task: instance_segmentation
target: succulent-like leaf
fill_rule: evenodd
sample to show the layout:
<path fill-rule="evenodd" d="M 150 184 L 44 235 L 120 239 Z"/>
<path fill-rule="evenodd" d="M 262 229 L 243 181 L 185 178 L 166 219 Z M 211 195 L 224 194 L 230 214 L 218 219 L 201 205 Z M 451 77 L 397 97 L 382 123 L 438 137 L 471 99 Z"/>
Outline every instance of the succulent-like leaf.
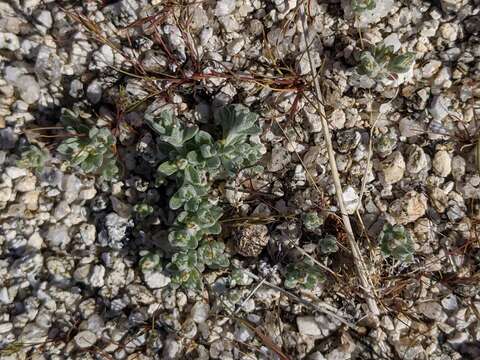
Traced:
<path fill-rule="evenodd" d="M 157 270 L 161 270 L 161 260 L 159 255 L 155 253 L 148 253 L 147 255 L 143 256 L 139 263 L 139 266 L 142 272 L 152 271 Z"/>
<path fill-rule="evenodd" d="M 202 283 L 201 273 L 196 269 L 192 269 L 187 271 L 178 271 L 173 274 L 172 279 L 172 284 L 183 287 L 189 289 L 194 289 L 198 290 L 202 289 L 203 284 Z"/>
<path fill-rule="evenodd" d="M 228 259 L 224 252 L 225 248 L 225 244 L 221 242 L 211 241 L 213 242 L 206 242 L 198 248 L 197 253 L 198 253 L 198 257 L 204 264 L 213 269 L 224 267 L 228 267 L 229 263 Z"/>
<path fill-rule="evenodd" d="M 398 73 L 404 73 L 409 71 L 415 60 L 415 58 L 416 54 L 412 52 L 408 52 L 406 53 L 401 55 L 395 56 L 391 59 L 387 67 L 391 72 Z"/>
<path fill-rule="evenodd" d="M 181 251 L 183 252 L 178 252 L 173 255 L 172 260 L 172 264 L 174 264 L 178 270 L 183 271 L 190 270 L 196 268 L 198 265 L 198 259 L 197 252 L 195 251 Z"/>
<path fill-rule="evenodd" d="M 223 127 L 223 144 L 226 146 L 232 146 L 244 142 L 249 135 L 255 135 L 259 133 L 260 129 L 257 125 L 258 115 L 249 111 L 248 108 L 241 105 L 230 105 L 223 108 L 215 115 L 216 121 Z"/>
<path fill-rule="evenodd" d="M 200 239 L 198 234 L 193 234 L 184 228 L 179 230 L 175 230 L 170 232 L 168 236 L 169 241 L 172 246 L 184 249 L 197 249 L 198 245 Z"/>
<path fill-rule="evenodd" d="M 360 58 L 360 62 L 357 68 L 358 73 L 362 75 L 366 75 L 371 76 L 377 73 L 379 68 L 379 66 L 376 61 L 375 59 L 370 52 L 366 51 L 365 51 L 361 54 Z"/>
<path fill-rule="evenodd" d="M 166 176 L 170 176 L 174 174 L 179 169 L 176 162 L 170 161 L 166 161 L 159 165 L 158 170 L 157 168 L 158 172 L 159 172 Z"/>

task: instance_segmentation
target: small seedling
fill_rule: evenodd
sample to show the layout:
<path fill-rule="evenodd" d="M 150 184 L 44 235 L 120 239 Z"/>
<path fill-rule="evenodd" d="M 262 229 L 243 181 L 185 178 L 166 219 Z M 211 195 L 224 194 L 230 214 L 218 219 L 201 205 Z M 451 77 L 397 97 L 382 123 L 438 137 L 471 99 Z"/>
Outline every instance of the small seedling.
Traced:
<path fill-rule="evenodd" d="M 372 10 L 376 7 L 376 2 L 373 0 L 351 0 L 351 6 L 354 12 L 362 12 L 368 10 Z"/>
<path fill-rule="evenodd" d="M 312 212 L 314 211 L 303 214 L 302 218 L 305 229 L 310 230 L 308 231 L 313 231 L 321 226 L 323 222 L 321 218 L 319 217 L 317 212 Z"/>
<path fill-rule="evenodd" d="M 133 211 L 136 213 L 139 218 L 145 218 L 149 216 L 153 213 L 154 209 L 151 205 L 144 203 L 138 203 L 140 204 L 136 204 L 133 208 Z"/>
<path fill-rule="evenodd" d="M 360 62 L 357 68 L 357 72 L 361 75 L 366 75 L 373 79 L 379 79 L 393 77 L 399 74 L 408 72 L 415 61 L 415 53 L 411 52 L 406 52 L 408 53 L 398 55 L 394 54 L 394 47 L 382 44 L 373 48 L 373 51 L 364 51 L 360 56 Z"/>
<path fill-rule="evenodd" d="M 293 289 L 298 287 L 302 287 L 308 289 L 312 289 L 320 282 L 324 279 L 323 275 L 318 269 L 312 261 L 308 259 L 305 259 L 301 261 L 302 262 L 289 264 L 286 269 L 286 273 L 284 283 L 285 288 L 289 289 Z"/>
<path fill-rule="evenodd" d="M 17 161 L 17 166 L 24 168 L 31 169 L 38 172 L 42 170 L 48 157 L 48 153 L 45 151 L 34 145 L 30 145 L 27 150 L 23 151 L 21 155 L 21 159 Z"/>
<path fill-rule="evenodd" d="M 386 257 L 391 257 L 402 262 L 413 262 L 414 246 L 414 242 L 410 233 L 403 225 L 392 225 L 387 223 L 380 234 L 379 239 L 380 246 L 382 254 Z"/>
<path fill-rule="evenodd" d="M 241 286 L 245 286 L 250 285 L 253 281 L 253 279 L 248 276 L 245 272 L 238 268 L 234 268 L 231 273 L 229 279 L 230 277 L 230 287 Z"/>
<path fill-rule="evenodd" d="M 77 134 L 64 140 L 57 148 L 58 152 L 66 157 L 67 160 L 64 166 L 71 167 L 77 167 L 87 174 L 91 173 L 101 175 L 104 179 L 109 180 L 113 179 L 119 172 L 114 153 L 114 148 L 116 141 L 108 128 L 89 127 L 81 123 L 72 125 L 72 112 L 64 112 L 68 115 L 62 117 L 65 127 L 69 131 L 75 131 Z"/>
<path fill-rule="evenodd" d="M 319 247 L 322 254 L 328 254 L 337 252 L 338 250 L 337 240 L 335 236 L 328 234 L 326 236 L 320 239 L 319 243 Z"/>

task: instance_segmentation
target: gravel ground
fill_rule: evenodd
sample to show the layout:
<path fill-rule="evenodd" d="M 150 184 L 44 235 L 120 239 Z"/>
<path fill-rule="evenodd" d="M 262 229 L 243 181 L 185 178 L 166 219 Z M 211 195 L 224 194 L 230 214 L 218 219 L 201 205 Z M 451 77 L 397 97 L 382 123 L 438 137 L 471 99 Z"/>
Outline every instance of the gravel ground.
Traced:
<path fill-rule="evenodd" d="M 480 245 L 477 232 L 480 216 L 480 155 L 478 118 L 480 114 L 480 0 L 376 0 L 374 9 L 355 13 L 349 0 L 243 0 L 169 1 L 157 0 L 83 1 L 11 0 L 0 4 L 0 359 L 329 359 L 480 359 Z M 174 217 L 167 204 L 174 185 L 155 186 L 155 172 L 160 160 L 154 133 L 145 126 L 144 115 L 167 109 L 186 122 L 210 129 L 213 113 L 231 103 L 242 104 L 259 115 L 264 171 L 250 177 L 246 172 L 218 184 L 214 192 L 225 208 L 223 232 L 217 238 L 226 244 L 231 267 L 203 272 L 201 291 L 173 287 L 167 271 L 142 271 L 139 264 L 146 251 L 164 253 L 165 234 Z M 63 109 L 73 110 L 81 121 L 108 128 L 116 139 L 115 156 L 120 166 L 120 178 L 110 182 L 67 165 L 56 149 L 61 141 L 73 136 L 59 121 Z M 312 64 L 318 75 L 346 207 L 381 314 L 371 314 L 342 223 L 333 214 L 340 214 L 311 72 Z M 416 62 L 403 72 L 382 78 L 362 75 L 358 69 L 362 52 L 383 41 L 399 54 L 414 53 Z M 384 254 L 379 239 L 386 223 L 408 232 L 413 247 L 404 261 Z M 289 264 L 300 264 L 303 258 L 315 260 L 323 279 L 310 288 L 284 286 Z M 21 166 L 22 153 L 33 144 L 47 156 L 36 168 Z M 154 212 L 145 220 L 138 217 L 135 204 L 150 203 Z M 303 216 L 313 211 L 319 215 L 319 225 L 310 229 Z M 335 249 L 321 247 L 331 238 Z"/>

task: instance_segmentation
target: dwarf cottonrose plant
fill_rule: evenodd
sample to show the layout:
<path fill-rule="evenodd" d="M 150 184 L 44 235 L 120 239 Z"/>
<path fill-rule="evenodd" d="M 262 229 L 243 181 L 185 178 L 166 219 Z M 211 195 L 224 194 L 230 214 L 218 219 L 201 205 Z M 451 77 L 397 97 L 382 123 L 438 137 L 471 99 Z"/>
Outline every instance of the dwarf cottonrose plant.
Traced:
<path fill-rule="evenodd" d="M 366 75 L 373 79 L 381 79 L 387 77 L 391 77 L 395 74 L 405 73 L 409 71 L 415 60 L 415 53 L 409 52 L 402 54 L 394 54 L 394 46 L 386 46 L 382 44 L 375 47 L 370 51 L 365 51 L 361 53 L 359 65 L 357 67 L 357 72 L 361 75 Z"/>
<path fill-rule="evenodd" d="M 35 171 L 41 171 L 43 168 L 48 158 L 48 153 L 45 151 L 34 145 L 30 145 L 26 150 L 21 153 L 21 159 L 17 161 L 17 166 L 24 168 L 31 169 Z"/>
<path fill-rule="evenodd" d="M 287 265 L 284 283 L 285 288 L 289 289 L 293 289 L 298 287 L 302 287 L 308 289 L 312 289 L 320 282 L 324 279 L 324 275 L 322 273 L 314 263 L 310 259 L 306 258 L 301 261 L 297 263 L 294 263 Z"/>
<path fill-rule="evenodd" d="M 413 262 L 414 247 L 414 243 L 410 232 L 401 225 L 393 225 L 386 223 L 379 237 L 380 248 L 384 257 L 391 257 L 398 261 L 407 262 Z"/>
<path fill-rule="evenodd" d="M 65 109 L 61 119 L 67 131 L 76 133 L 66 139 L 57 147 L 57 151 L 68 159 L 63 166 L 72 167 L 76 167 L 85 173 L 99 174 L 106 180 L 112 180 L 119 172 L 114 152 L 114 147 L 116 143 L 116 139 L 107 128 L 100 128 L 93 126 L 89 126 L 79 121 L 74 112 Z"/>
<path fill-rule="evenodd" d="M 223 213 L 222 209 L 212 197 L 212 182 L 217 179 L 225 179 L 236 175 L 239 170 L 253 166 L 262 157 L 261 144 L 253 142 L 251 137 L 261 133 L 257 123 L 258 116 L 242 105 L 233 105 L 222 108 L 215 116 L 215 123 L 223 128 L 222 137 L 216 140 L 208 133 L 195 126 L 186 126 L 167 112 L 163 112 L 159 117 L 146 116 L 147 123 L 158 135 L 158 140 L 168 148 L 168 157 L 157 169 L 158 183 L 162 183 L 169 179 L 176 180 L 178 188 L 169 201 L 170 209 L 179 211 L 168 233 L 168 240 L 175 251 L 166 269 L 171 273 L 173 285 L 197 288 L 201 286 L 201 274 L 206 267 L 216 269 L 229 266 L 229 262 L 223 242 L 213 241 L 209 235 L 218 235 L 222 231 L 219 221 Z"/>

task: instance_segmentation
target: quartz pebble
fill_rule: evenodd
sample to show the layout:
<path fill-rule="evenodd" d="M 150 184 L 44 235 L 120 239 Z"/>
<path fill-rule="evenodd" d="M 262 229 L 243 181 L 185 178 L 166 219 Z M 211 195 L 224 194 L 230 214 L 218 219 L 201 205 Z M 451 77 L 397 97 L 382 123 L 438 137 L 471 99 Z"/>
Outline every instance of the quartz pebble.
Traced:
<path fill-rule="evenodd" d="M 433 168 L 438 175 L 442 177 L 446 177 L 447 176 L 451 173 L 452 165 L 452 160 L 451 156 L 447 151 L 443 150 L 436 152 L 432 162 Z"/>
<path fill-rule="evenodd" d="M 74 338 L 75 343 L 78 348 L 83 349 L 89 348 L 93 346 L 96 342 L 97 341 L 97 337 L 94 332 L 88 330 L 84 330 L 84 331 L 79 332 Z"/>

